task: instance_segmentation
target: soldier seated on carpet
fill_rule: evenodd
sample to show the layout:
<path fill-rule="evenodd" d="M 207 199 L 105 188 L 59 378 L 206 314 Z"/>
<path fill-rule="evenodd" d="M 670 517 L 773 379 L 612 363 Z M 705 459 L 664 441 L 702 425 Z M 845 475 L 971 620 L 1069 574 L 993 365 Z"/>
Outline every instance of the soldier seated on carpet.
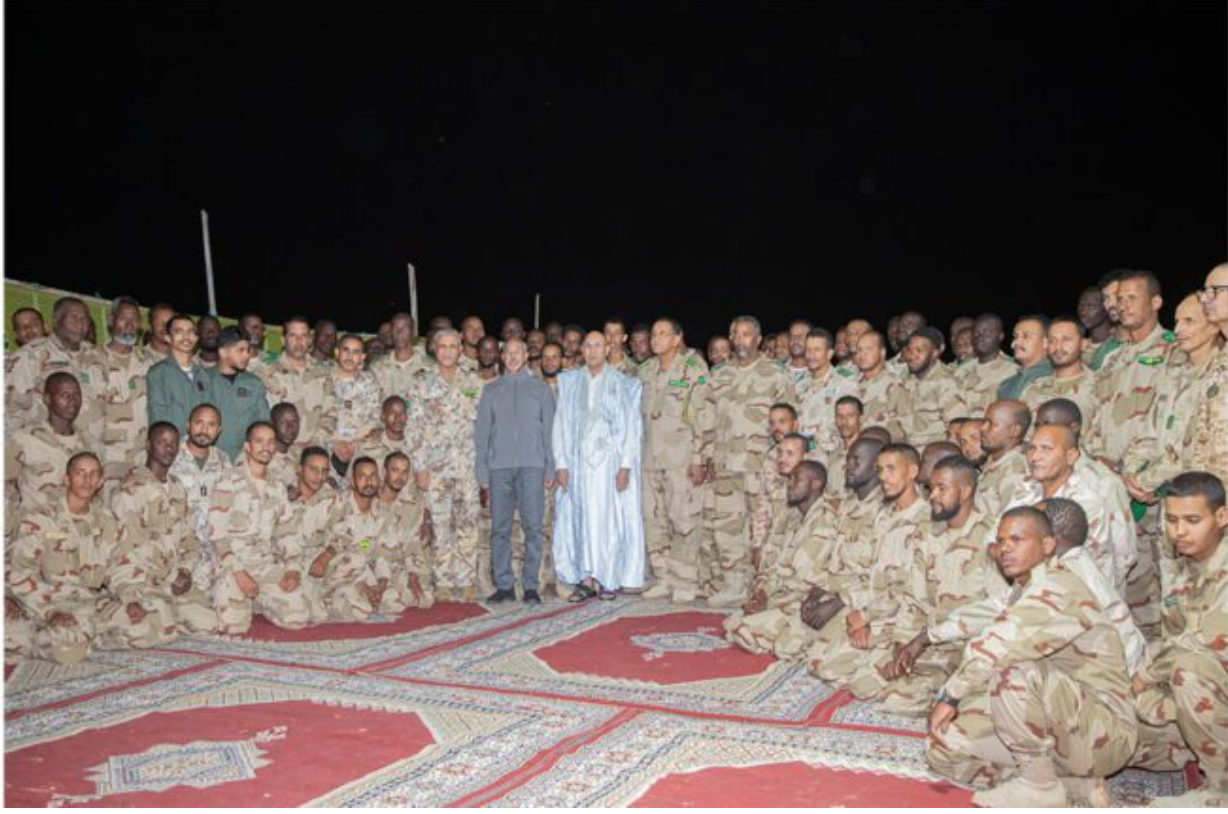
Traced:
<path fill-rule="evenodd" d="M 974 795 L 973 804 L 984 807 L 1059 807 L 1069 805 L 1069 794 L 1084 802 L 1103 802 L 1092 795 L 1104 792 L 1100 781 L 1123 768 L 1136 748 L 1137 731 L 1126 661 L 1120 637 L 1102 603 L 1082 579 L 1056 556 L 1058 544 L 1047 514 L 1033 507 L 1019 507 L 1006 511 L 998 525 L 996 556 L 1003 575 L 1014 583 L 1002 612 L 967 648 L 962 662 L 942 687 L 930 715 L 926 758 L 937 773 L 963 783 L 989 788 Z"/>
<path fill-rule="evenodd" d="M 1174 800 L 1156 800 L 1155 805 L 1222 807 L 1228 804 L 1228 664 L 1224 650 L 1228 637 L 1228 548 L 1225 537 L 1228 521 L 1224 483 L 1206 472 L 1187 472 L 1170 481 L 1164 500 L 1166 535 L 1178 554 L 1175 577 L 1163 600 L 1167 610 L 1174 615 L 1176 632 L 1169 632 L 1134 679 L 1135 708 L 1140 722 L 1139 748 L 1130 765 L 1153 770 L 1181 770 L 1190 759 L 1196 759 L 1206 778 L 1205 785 Z"/>
<path fill-rule="evenodd" d="M 385 524 L 393 512 L 378 499 L 380 486 L 379 466 L 372 458 L 364 457 L 355 460 L 349 470 L 350 490 L 335 501 L 326 532 L 329 542 L 311 564 L 308 576 L 319 581 L 321 597 L 329 619 L 336 621 L 363 621 L 378 612 L 393 581 L 393 570 L 387 554 L 390 546 L 383 541 L 389 531 Z"/>
<path fill-rule="evenodd" d="M 145 566 L 129 545 L 121 542 L 115 516 L 96 498 L 103 484 L 103 467 L 93 452 L 79 452 L 67 462 L 66 495 L 49 506 L 27 513 L 21 520 L 7 577 L 6 616 L 6 660 L 31 656 L 69 665 L 86 659 L 92 646 L 113 649 L 156 646 L 175 637 L 175 622 L 162 603 L 147 601 L 143 573 Z"/>
<path fill-rule="evenodd" d="M 304 627 L 311 622 L 310 600 L 302 585 L 302 541 L 286 530 L 293 513 L 286 487 L 268 480 L 268 467 L 275 453 L 275 431 L 268 422 L 258 421 L 249 426 L 240 459 L 216 484 L 210 496 L 208 518 L 210 539 L 217 557 L 218 569 L 213 604 L 219 615 L 219 630 L 226 635 L 243 634 L 250 628 L 253 612 L 259 612 L 275 625 L 292 629 Z"/>
<path fill-rule="evenodd" d="M 180 631 L 190 633 L 210 633 L 217 628 L 217 616 L 211 602 L 212 583 L 201 561 L 205 557 L 191 521 L 184 486 L 168 473 L 179 452 L 180 438 L 178 428 L 167 422 L 157 422 L 148 429 L 146 462 L 124 478 L 112 496 L 112 508 L 120 524 L 121 536 L 131 546 L 145 564 L 143 575 L 147 603 L 156 603 L 176 624 Z"/>
<path fill-rule="evenodd" d="M 409 607 L 428 608 L 434 604 L 434 596 L 431 587 L 431 558 L 426 546 L 433 544 L 433 531 L 419 495 L 410 494 L 412 483 L 410 459 L 404 452 L 394 451 L 384 459 L 384 476 L 379 491 L 379 501 L 388 509 L 389 515 L 386 522 L 386 532 L 380 539 L 381 555 L 390 566 L 392 574 L 388 590 L 384 594 L 379 609 L 380 613 L 397 614 Z"/>

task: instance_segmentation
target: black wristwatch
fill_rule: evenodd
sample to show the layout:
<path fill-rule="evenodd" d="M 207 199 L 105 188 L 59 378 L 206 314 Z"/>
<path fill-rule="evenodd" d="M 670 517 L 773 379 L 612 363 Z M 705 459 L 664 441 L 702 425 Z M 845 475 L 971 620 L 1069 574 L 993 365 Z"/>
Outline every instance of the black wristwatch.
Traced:
<path fill-rule="evenodd" d="M 944 689 L 939 689 L 935 696 L 935 700 L 937 704 L 945 704 L 957 709 L 960 700 L 952 696 Z"/>

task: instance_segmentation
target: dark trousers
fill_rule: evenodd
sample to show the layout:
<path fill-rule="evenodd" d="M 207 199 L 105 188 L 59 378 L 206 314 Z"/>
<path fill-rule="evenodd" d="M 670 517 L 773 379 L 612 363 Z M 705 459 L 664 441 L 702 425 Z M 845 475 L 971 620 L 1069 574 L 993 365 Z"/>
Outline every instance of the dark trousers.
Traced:
<path fill-rule="evenodd" d="M 545 503 L 544 468 L 493 469 L 490 474 L 490 506 L 492 522 L 491 547 L 495 584 L 498 589 L 514 590 L 515 579 L 512 563 L 511 531 L 514 513 L 518 511 L 525 538 L 525 556 L 520 577 L 524 590 L 537 590 L 542 554 L 542 531 Z"/>

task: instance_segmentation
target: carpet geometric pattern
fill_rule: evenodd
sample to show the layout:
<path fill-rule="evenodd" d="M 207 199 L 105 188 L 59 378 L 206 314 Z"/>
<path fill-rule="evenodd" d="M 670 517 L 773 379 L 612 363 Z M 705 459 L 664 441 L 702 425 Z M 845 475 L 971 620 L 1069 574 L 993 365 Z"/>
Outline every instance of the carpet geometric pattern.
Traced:
<path fill-rule="evenodd" d="M 87 663 L 66 668 L 27 662 L 10 671 L 5 690 L 5 804 L 12 806 L 673 806 L 968 806 L 971 792 L 932 776 L 924 761 L 924 722 L 888 715 L 810 678 L 803 669 L 731 648 L 721 635 L 721 613 L 623 597 L 611 603 L 482 606 L 450 604 L 361 625 L 329 625 L 307 631 L 277 631 L 262 620 L 243 638 L 193 637 L 154 652 L 96 652 Z M 1131 806 L 1185 791 L 1182 775 L 1127 771 L 1112 781 L 1120 803 Z"/>

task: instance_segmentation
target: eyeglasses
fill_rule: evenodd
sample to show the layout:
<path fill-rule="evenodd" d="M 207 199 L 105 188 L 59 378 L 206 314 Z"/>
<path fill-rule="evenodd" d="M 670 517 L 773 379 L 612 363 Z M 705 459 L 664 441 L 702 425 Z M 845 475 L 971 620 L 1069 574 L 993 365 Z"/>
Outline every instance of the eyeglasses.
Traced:
<path fill-rule="evenodd" d="M 1200 293 L 1200 297 L 1208 299 L 1212 299 L 1218 296 L 1220 292 L 1228 291 L 1228 284 L 1223 284 L 1219 285 L 1207 285 Z"/>

